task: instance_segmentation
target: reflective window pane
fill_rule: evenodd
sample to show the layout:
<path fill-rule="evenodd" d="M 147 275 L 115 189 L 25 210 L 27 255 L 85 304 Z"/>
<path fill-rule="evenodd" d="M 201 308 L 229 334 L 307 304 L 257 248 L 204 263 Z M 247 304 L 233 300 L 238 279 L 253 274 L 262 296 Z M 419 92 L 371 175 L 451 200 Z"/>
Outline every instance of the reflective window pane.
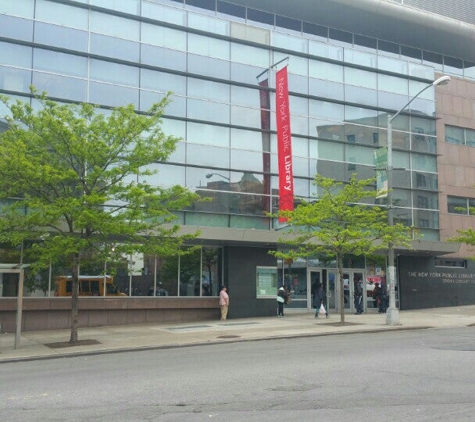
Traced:
<path fill-rule="evenodd" d="M 140 69 L 140 84 L 141 88 L 160 91 L 161 92 L 166 92 L 171 91 L 175 94 L 186 94 L 186 77 L 163 72 L 156 71 L 145 69 Z"/>
<path fill-rule="evenodd" d="M 229 60 L 230 56 L 230 43 L 227 41 L 214 39 L 212 38 L 190 33 L 188 36 L 188 51 L 192 53 L 216 58 L 221 59 Z"/>
<path fill-rule="evenodd" d="M 230 130 L 228 127 L 224 127 L 212 125 L 207 125 L 189 122 L 187 124 L 187 133 L 186 138 L 188 143 L 195 143 L 219 146 L 222 147 L 229 147 L 230 139 L 229 141 L 230 134 Z"/>
<path fill-rule="evenodd" d="M 142 23 L 141 32 L 141 42 L 147 44 L 169 48 L 176 50 L 186 51 L 186 33 L 178 30 L 163 27 L 146 23 Z"/>
<path fill-rule="evenodd" d="M 141 44 L 141 63 L 153 66 L 175 70 L 184 71 L 186 68 L 186 53 L 180 51 L 176 51 L 166 48 L 152 46 L 145 44 Z"/>
<path fill-rule="evenodd" d="M 90 15 L 90 31 L 107 35 L 136 41 L 140 41 L 140 23 L 137 21 L 119 17 L 103 13 L 92 11 Z"/>
<path fill-rule="evenodd" d="M 204 31 L 222 35 L 230 36 L 230 22 L 223 20 L 217 19 L 211 16 L 206 16 L 189 12 L 188 15 L 188 26 L 192 28 L 198 29 Z"/>
<path fill-rule="evenodd" d="M 263 147 L 263 143 L 265 143 L 265 139 L 260 131 L 254 131 L 235 129 L 231 129 L 231 147 L 235 149 L 242 149 L 251 150 L 262 151 Z"/>
<path fill-rule="evenodd" d="M 0 89 L 10 91 L 17 92 L 30 93 L 29 87 L 31 84 L 31 71 L 23 70 L 12 68 L 0 66 Z"/>
<path fill-rule="evenodd" d="M 138 15 L 140 10 L 140 0 L 90 0 L 91 5 L 95 5 L 101 7 L 113 10 L 124 12 L 130 14 Z"/>
<path fill-rule="evenodd" d="M 228 124 L 230 119 L 230 114 L 229 105 L 224 104 L 205 100 L 191 99 L 187 99 L 187 118 L 193 119 L 216 122 L 217 123 L 223 123 Z"/>
<path fill-rule="evenodd" d="M 32 62 L 32 48 L 15 44 L 12 44 L 4 42 L 0 42 L 0 56 L 3 63 L 1 64 L 14 66 L 23 67 L 30 69 Z"/>
<path fill-rule="evenodd" d="M 208 99 L 222 102 L 229 103 L 230 97 L 229 85 L 215 82 L 192 78 L 188 78 L 188 97 L 194 97 L 202 99 Z M 257 97 L 257 90 L 256 95 Z"/>
<path fill-rule="evenodd" d="M 91 33 L 90 48 L 90 52 L 97 55 L 102 56 L 121 59 L 130 61 L 139 62 L 139 57 L 140 47 L 138 42 L 131 41 L 98 34 Z"/>
<path fill-rule="evenodd" d="M 268 50 L 263 49 L 239 44 L 231 43 L 231 61 L 243 64 L 262 67 L 264 69 L 269 67 L 270 54 Z M 257 76 L 257 72 L 255 76 Z"/>
<path fill-rule="evenodd" d="M 468 214 L 468 212 L 467 199 L 465 198 L 456 197 L 452 196 L 447 196 L 447 205 L 448 209 L 446 210 L 450 213 L 455 214 Z"/>
<path fill-rule="evenodd" d="M 32 84 L 37 88 L 39 92 L 47 92 L 48 96 L 82 102 L 87 101 L 87 81 L 82 79 L 72 78 L 44 73 L 34 72 Z"/>
<path fill-rule="evenodd" d="M 322 80 L 310 78 L 309 81 L 309 94 L 313 96 L 335 100 L 344 100 L 344 86 L 343 84 Z"/>
<path fill-rule="evenodd" d="M 123 85 L 130 85 L 135 87 L 139 87 L 139 69 L 135 67 L 114 63 L 97 60 L 90 60 L 90 78 L 101 81 L 112 82 Z"/>
<path fill-rule="evenodd" d="M 447 143 L 463 145 L 465 144 L 464 137 L 464 130 L 461 128 L 446 125 L 445 128 L 445 140 Z"/>
<path fill-rule="evenodd" d="M 36 0 L 35 20 L 42 21 L 75 28 L 84 30 L 88 30 L 88 10 L 59 3 L 47 1 L 48 0 Z"/>
<path fill-rule="evenodd" d="M 184 26 L 186 18 L 186 10 L 180 10 L 147 1 L 142 1 L 142 16 L 152 19 Z"/>
<path fill-rule="evenodd" d="M 123 106 L 130 104 L 133 104 L 136 109 L 139 105 L 139 93 L 138 89 L 125 87 L 114 85 L 94 82 L 90 82 L 90 89 L 89 102 L 96 104 L 105 105 L 114 107 Z"/>
<path fill-rule="evenodd" d="M 33 38 L 33 21 L 28 20 L 20 18 L 0 14 L 0 36 L 20 40 L 27 41 L 31 41 Z"/>
<path fill-rule="evenodd" d="M 49 24 L 45 24 L 40 22 L 35 22 L 35 42 L 42 44 L 73 50 L 84 52 L 88 52 L 88 33 L 85 31 L 68 28 Z"/>
<path fill-rule="evenodd" d="M 87 78 L 88 63 L 87 58 L 48 50 L 38 49 L 34 50 L 33 68 L 39 70 L 49 71 L 62 74 Z"/>
<path fill-rule="evenodd" d="M 335 82 L 343 83 L 343 66 L 341 66 L 329 63 L 310 60 L 309 65 L 309 73 L 312 78 L 322 79 Z"/>
<path fill-rule="evenodd" d="M 347 67 L 345 67 L 344 70 L 345 84 L 348 84 L 367 88 L 376 89 L 377 87 L 377 74 L 375 73 L 361 70 Z"/>
<path fill-rule="evenodd" d="M 34 0 L 15 0 L 13 1 L 4 1 L 0 2 L 0 13 L 5 14 L 18 16 L 26 18 L 34 18 Z"/>
<path fill-rule="evenodd" d="M 197 165 L 211 167 L 229 167 L 229 149 L 211 146 L 187 143 L 186 150 L 186 159 L 188 165 Z"/>

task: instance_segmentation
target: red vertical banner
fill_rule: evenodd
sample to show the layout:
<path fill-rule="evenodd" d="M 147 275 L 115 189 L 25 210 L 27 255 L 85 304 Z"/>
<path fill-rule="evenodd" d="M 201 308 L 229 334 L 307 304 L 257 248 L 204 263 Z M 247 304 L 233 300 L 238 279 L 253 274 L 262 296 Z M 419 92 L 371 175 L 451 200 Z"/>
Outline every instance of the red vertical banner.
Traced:
<path fill-rule="evenodd" d="M 288 84 L 288 79 L 287 66 L 276 72 L 276 117 L 277 129 L 278 151 L 279 183 L 279 211 L 292 211 L 294 208 L 294 195 L 293 180 L 292 157 L 291 137 L 290 114 Z M 280 217 L 278 222 L 284 222 L 288 219 Z"/>

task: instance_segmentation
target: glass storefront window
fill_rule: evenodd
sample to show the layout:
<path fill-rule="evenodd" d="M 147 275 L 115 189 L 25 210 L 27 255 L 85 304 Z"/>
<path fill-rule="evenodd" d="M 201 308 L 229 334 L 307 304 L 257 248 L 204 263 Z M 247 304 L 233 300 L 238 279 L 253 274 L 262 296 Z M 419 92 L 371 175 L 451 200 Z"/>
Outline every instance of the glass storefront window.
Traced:
<path fill-rule="evenodd" d="M 275 297 L 277 293 L 277 289 L 278 271 L 276 267 L 256 267 L 256 298 L 262 298 Z"/>

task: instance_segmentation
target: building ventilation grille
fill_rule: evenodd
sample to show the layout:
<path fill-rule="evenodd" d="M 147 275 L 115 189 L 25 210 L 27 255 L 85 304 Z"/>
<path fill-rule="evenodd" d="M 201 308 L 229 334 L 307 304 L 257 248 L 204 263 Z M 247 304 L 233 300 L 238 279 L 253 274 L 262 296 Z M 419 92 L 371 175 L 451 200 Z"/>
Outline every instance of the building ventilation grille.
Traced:
<path fill-rule="evenodd" d="M 450 1 L 444 0 L 384 0 L 390 2 L 397 3 L 438 14 L 447 17 L 475 25 L 475 13 L 474 0 L 454 0 Z"/>

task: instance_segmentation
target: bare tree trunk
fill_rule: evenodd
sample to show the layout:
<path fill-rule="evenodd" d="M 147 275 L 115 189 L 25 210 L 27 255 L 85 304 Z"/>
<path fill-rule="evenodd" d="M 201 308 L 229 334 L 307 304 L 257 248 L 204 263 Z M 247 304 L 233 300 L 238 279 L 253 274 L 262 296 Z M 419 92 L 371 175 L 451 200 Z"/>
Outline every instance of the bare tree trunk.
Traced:
<path fill-rule="evenodd" d="M 345 322 L 345 312 L 344 293 L 344 289 L 343 268 L 343 261 L 342 257 L 338 256 L 337 257 L 338 271 L 339 275 L 340 297 L 340 323 L 343 325 Z"/>
<path fill-rule="evenodd" d="M 79 287 L 79 254 L 75 254 L 73 258 L 72 275 L 72 285 L 71 308 L 71 328 L 70 343 L 74 343 L 78 342 L 78 309 Z"/>

